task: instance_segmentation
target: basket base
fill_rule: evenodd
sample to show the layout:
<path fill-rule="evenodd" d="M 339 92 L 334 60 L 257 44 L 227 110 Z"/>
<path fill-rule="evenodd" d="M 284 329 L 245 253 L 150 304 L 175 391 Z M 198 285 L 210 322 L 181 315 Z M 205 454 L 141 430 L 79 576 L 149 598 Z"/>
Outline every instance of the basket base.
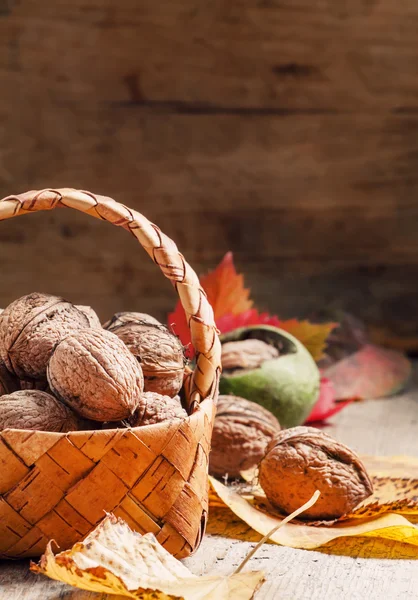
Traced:
<path fill-rule="evenodd" d="M 131 429 L 84 431 L 65 434 L 17 430 L 6 430 L 0 433 L 0 460 L 4 466 L 0 479 L 0 558 L 38 557 L 43 553 L 49 540 L 54 539 L 62 552 L 84 538 L 104 517 L 106 513 L 111 513 L 127 522 L 130 527 L 141 534 L 152 532 L 163 546 L 177 558 L 185 558 L 198 548 L 205 530 L 208 506 L 208 458 L 215 407 L 212 400 L 205 400 L 196 412 L 185 420 Z"/>

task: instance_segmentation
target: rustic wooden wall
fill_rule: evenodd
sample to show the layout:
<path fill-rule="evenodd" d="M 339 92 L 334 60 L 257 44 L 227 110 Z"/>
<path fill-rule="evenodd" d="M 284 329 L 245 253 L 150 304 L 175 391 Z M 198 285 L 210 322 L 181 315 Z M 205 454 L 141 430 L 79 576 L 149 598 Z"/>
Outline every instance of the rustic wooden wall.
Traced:
<path fill-rule="evenodd" d="M 131 0 L 0 0 L 0 195 L 52 186 L 72 186 L 108 194 L 144 212 L 174 238 L 196 270 L 204 271 L 216 264 L 226 250 L 232 249 L 260 306 L 287 316 L 308 314 L 319 306 L 345 307 L 414 345 L 417 334 L 418 268 L 418 3 L 412 0 L 245 0 L 205 2 L 201 0 L 153 1 Z M 0 307 L 22 293 L 39 289 L 63 294 L 76 301 L 95 305 L 103 318 L 118 308 L 149 310 L 161 317 L 174 303 L 171 289 L 127 234 L 70 211 L 56 211 L 0 224 L 1 282 Z"/>

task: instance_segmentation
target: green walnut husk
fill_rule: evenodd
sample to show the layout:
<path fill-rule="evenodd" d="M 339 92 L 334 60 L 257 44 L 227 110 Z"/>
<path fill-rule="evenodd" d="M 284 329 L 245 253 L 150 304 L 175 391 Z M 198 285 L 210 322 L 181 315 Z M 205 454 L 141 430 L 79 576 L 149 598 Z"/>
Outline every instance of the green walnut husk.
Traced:
<path fill-rule="evenodd" d="M 288 428 L 302 424 L 309 415 L 319 396 L 320 376 L 318 368 L 309 352 L 298 340 L 288 333 L 278 328 L 265 325 L 237 329 L 220 337 L 223 345 L 229 342 L 235 342 L 245 340 L 260 340 L 278 350 L 278 357 L 265 360 L 256 368 L 242 368 L 224 369 L 228 362 L 226 354 L 223 374 L 220 381 L 220 394 L 231 394 L 242 397 L 257 403 L 270 411 L 276 416 L 283 427 Z"/>

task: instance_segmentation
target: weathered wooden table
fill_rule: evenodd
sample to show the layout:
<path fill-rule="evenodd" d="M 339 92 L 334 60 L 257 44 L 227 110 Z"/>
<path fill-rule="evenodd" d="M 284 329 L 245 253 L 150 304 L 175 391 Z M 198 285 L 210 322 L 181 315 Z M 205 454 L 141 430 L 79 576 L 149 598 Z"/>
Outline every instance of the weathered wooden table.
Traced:
<path fill-rule="evenodd" d="M 257 595 L 257 600 L 373 600 L 403 600 L 418 599 L 418 561 L 404 560 L 384 560 L 328 555 L 318 552 L 297 550 L 268 544 L 260 549 L 251 561 L 250 568 L 263 569 L 267 575 L 267 581 Z M 327 432 L 363 454 L 390 455 L 404 454 L 418 456 L 418 368 L 408 391 L 395 398 L 352 405 L 334 418 Z M 77 600 L 110 599 L 116 597 L 75 590 L 70 587 L 30 573 L 28 569 L 28 561 L 0 561 L 0 600 Z M 206 536 L 197 554 L 186 561 L 195 574 L 214 572 L 228 574 L 242 560 L 251 547 L 250 543 L 216 537 Z M 367 555 L 367 546 L 372 547 L 374 541 L 370 539 L 362 549 L 362 556 Z"/>

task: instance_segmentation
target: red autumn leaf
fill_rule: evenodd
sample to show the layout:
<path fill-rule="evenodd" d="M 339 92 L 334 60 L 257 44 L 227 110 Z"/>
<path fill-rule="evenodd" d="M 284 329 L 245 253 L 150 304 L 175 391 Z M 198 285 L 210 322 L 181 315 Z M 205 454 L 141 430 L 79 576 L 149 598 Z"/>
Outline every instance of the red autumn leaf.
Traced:
<path fill-rule="evenodd" d="M 253 303 L 250 299 L 250 290 L 244 287 L 244 280 L 243 275 L 237 273 L 233 261 L 233 254 L 229 251 L 218 266 L 211 272 L 200 278 L 201 284 L 214 311 L 216 325 L 222 334 L 241 327 L 263 324 L 282 328 L 290 333 L 305 345 L 315 359 L 318 360 L 322 357 L 326 339 L 337 324 L 333 323 L 314 324 L 307 321 L 299 321 L 295 319 L 282 321 L 276 316 L 265 313 L 259 313 L 257 309 L 251 307 Z M 193 355 L 193 349 L 191 345 L 191 338 L 184 311 L 179 301 L 174 312 L 168 315 L 168 324 L 178 336 L 184 345 L 188 347 L 187 353 L 190 359 Z"/>
<path fill-rule="evenodd" d="M 225 333 L 241 327 L 247 327 L 253 325 L 268 325 L 276 327 L 280 327 L 281 323 L 277 316 L 272 316 L 267 313 L 260 313 L 255 309 L 251 309 L 237 315 L 227 314 L 217 319 L 216 322 L 217 326 L 221 333 Z"/>
<path fill-rule="evenodd" d="M 311 413 L 305 422 L 307 424 L 318 422 L 322 422 L 334 415 L 353 402 L 356 398 L 352 398 L 345 400 L 336 400 L 335 390 L 332 383 L 329 379 L 322 377 L 320 384 L 320 392 L 319 397 Z"/>
<path fill-rule="evenodd" d="M 333 384 L 337 398 L 357 397 L 363 399 L 370 399 L 388 396 L 399 392 L 405 385 L 411 373 L 411 363 L 404 355 L 396 351 L 390 350 L 369 344 L 367 344 L 358 351 L 327 368 L 324 374 Z"/>
<path fill-rule="evenodd" d="M 232 252 L 228 252 L 224 257 L 220 264 L 212 271 L 200 278 L 201 284 L 207 295 L 208 300 L 214 311 L 215 321 L 227 314 L 238 315 L 252 308 L 253 302 L 249 299 L 250 295 L 250 290 L 244 287 L 244 279 L 243 275 L 237 273 L 234 265 Z"/>
<path fill-rule="evenodd" d="M 256 324 L 259 322 L 251 309 L 253 302 L 249 299 L 250 290 L 244 287 L 244 278 L 242 274 L 238 274 L 234 265 L 232 252 L 228 252 L 216 268 L 204 276 L 200 277 L 200 282 L 214 311 L 215 322 L 222 333 L 244 325 L 244 320 L 239 319 L 242 325 L 233 323 L 234 315 L 247 315 L 251 314 L 252 324 Z M 187 353 L 190 359 L 194 353 L 191 343 L 191 337 L 183 307 L 178 300 L 175 310 L 168 315 L 168 324 L 184 345 L 188 347 Z M 225 325 L 223 329 L 218 322 L 225 318 Z"/>
<path fill-rule="evenodd" d="M 178 301 L 174 311 L 168 315 L 168 319 L 167 323 L 169 328 L 173 331 L 174 334 L 178 336 L 180 340 L 186 349 L 186 356 L 189 358 L 193 358 L 194 354 L 194 351 L 191 345 L 191 336 L 189 328 L 187 322 L 185 313 L 180 301 Z"/>

